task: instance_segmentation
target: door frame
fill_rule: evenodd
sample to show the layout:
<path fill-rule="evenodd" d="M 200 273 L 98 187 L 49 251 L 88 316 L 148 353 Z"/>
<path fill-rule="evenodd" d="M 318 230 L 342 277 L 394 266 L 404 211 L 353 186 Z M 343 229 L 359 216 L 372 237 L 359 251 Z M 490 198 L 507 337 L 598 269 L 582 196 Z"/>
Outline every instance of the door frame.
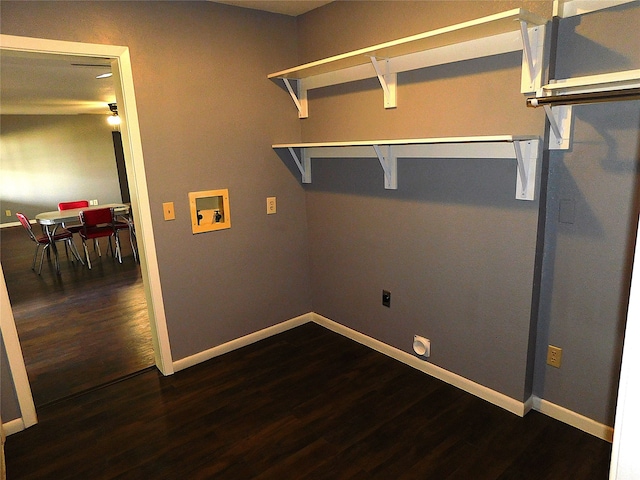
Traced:
<path fill-rule="evenodd" d="M 130 56 L 128 47 L 63 41 L 0 34 L 0 49 L 58 55 L 70 55 L 109 58 L 111 62 L 118 111 L 121 118 L 121 132 L 137 240 L 141 269 L 147 302 L 156 366 L 164 376 L 174 373 L 157 259 L 149 198 L 135 96 Z M 21 428 L 13 429 L 17 431 L 37 423 L 35 408 L 7 290 L 0 262 L 0 310 L 1 316 L 0 327 L 21 415 Z"/>

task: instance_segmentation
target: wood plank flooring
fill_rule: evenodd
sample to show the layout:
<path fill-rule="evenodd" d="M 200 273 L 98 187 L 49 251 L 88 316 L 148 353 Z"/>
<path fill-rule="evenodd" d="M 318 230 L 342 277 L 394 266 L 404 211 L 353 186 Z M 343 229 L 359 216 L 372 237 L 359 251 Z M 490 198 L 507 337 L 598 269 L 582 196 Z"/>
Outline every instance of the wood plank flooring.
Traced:
<path fill-rule="evenodd" d="M 127 231 L 120 232 L 124 263 L 120 264 L 108 254 L 106 239 L 101 240 L 102 257 L 97 257 L 91 247 L 93 270 L 65 258 L 64 245 L 60 244 L 61 275 L 56 274 L 53 260 L 45 258 L 41 276 L 30 269 L 35 246 L 22 227 L 0 228 L 0 250 L 2 265 L 35 403 L 38 407 L 118 379 L 153 365 L 154 361 L 147 307 L 139 264 L 133 260 Z M 81 241 L 76 238 L 76 243 L 82 252 Z M 34 230 L 39 231 L 40 227 L 34 224 Z"/>
<path fill-rule="evenodd" d="M 154 368 L 117 383 L 40 408 L 40 424 L 8 438 L 6 445 L 8 478 L 23 479 L 392 479 L 532 479 L 606 480 L 611 449 L 608 443 L 533 411 L 523 419 L 315 324 L 307 324 L 163 378 Z"/>

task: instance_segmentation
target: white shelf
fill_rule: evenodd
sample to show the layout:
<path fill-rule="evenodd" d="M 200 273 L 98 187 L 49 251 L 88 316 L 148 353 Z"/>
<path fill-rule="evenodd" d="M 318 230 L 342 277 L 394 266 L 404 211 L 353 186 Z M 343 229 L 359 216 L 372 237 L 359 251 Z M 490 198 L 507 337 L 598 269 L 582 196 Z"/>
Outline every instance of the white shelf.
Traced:
<path fill-rule="evenodd" d="M 393 108 L 397 105 L 396 96 L 397 73 L 437 65 L 515 51 L 523 50 L 523 64 L 522 93 L 532 93 L 539 89 L 543 63 L 544 27 L 547 20 L 522 9 L 514 9 L 492 15 L 334 56 L 270 74 L 268 78 L 283 81 L 299 111 L 300 118 L 308 117 L 307 90 L 368 78 L 378 77 L 385 95 L 385 108 Z"/>
<path fill-rule="evenodd" d="M 288 150 L 295 162 L 301 174 L 303 183 L 311 183 L 311 158 L 378 158 L 384 171 L 385 189 L 397 189 L 397 158 L 494 158 L 515 159 L 517 167 L 516 198 L 523 200 L 534 200 L 537 174 L 540 155 L 540 137 L 533 136 L 495 135 L 491 136 L 454 137 L 381 140 L 342 142 L 328 142 L 275 144 L 271 147 L 276 150 Z"/>
<path fill-rule="evenodd" d="M 564 79 L 553 80 L 548 84 L 542 87 L 543 92 L 556 95 L 578 94 L 611 91 L 640 87 L 640 69 L 615 72 Z"/>
<path fill-rule="evenodd" d="M 573 117 L 572 103 L 588 103 L 592 97 L 594 101 L 603 101 L 603 95 L 589 97 L 590 94 L 603 94 L 612 101 L 623 97 L 617 97 L 613 95 L 607 95 L 606 92 L 620 92 L 628 95 L 635 94 L 632 98 L 637 98 L 637 93 L 631 90 L 640 88 L 640 69 L 561 79 L 551 80 L 549 84 L 542 86 L 535 98 L 529 99 L 528 103 L 532 106 L 543 106 L 550 123 L 551 131 L 549 145 L 549 149 L 562 150 L 569 149 L 571 144 L 571 133 Z M 581 100 L 576 101 L 576 97 Z"/>

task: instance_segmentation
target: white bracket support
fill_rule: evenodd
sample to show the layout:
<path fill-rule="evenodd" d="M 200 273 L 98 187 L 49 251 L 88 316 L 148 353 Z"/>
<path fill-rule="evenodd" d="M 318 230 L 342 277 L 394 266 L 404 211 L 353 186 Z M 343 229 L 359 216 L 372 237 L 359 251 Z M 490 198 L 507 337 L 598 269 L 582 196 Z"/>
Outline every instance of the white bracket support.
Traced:
<path fill-rule="evenodd" d="M 571 132 L 573 115 L 572 114 L 572 105 L 563 105 L 557 106 L 543 105 L 545 113 L 549 121 L 551 129 L 549 140 L 549 150 L 568 150 L 571 145 Z"/>
<path fill-rule="evenodd" d="M 304 147 L 301 150 L 301 154 L 302 158 L 298 157 L 293 147 L 287 147 L 301 174 L 302 183 L 311 183 L 311 160 Z"/>
<path fill-rule="evenodd" d="M 520 28 L 523 45 L 523 58 L 521 86 L 521 93 L 525 94 L 534 92 L 540 88 L 542 79 L 542 72 L 543 64 L 545 27 L 542 24 L 528 29 L 528 24 L 525 20 L 520 20 Z"/>
<path fill-rule="evenodd" d="M 291 84 L 291 80 L 287 78 L 282 78 L 283 81 L 299 113 L 299 118 L 308 118 L 308 109 L 307 90 L 303 84 L 303 80 L 294 80 L 295 84 L 295 90 Z"/>
<path fill-rule="evenodd" d="M 385 189 L 397 189 L 397 157 L 393 154 L 391 145 L 387 145 L 387 156 L 383 155 L 379 145 L 372 145 L 379 160 L 384 172 Z"/>
<path fill-rule="evenodd" d="M 390 62 L 389 59 L 385 59 L 385 72 L 383 73 L 380 67 L 379 62 L 375 56 L 369 56 L 370 60 L 376 72 L 377 77 L 383 90 L 384 96 L 384 109 L 397 108 L 397 73 L 389 73 L 389 66 Z"/>
<path fill-rule="evenodd" d="M 516 199 L 525 200 L 534 200 L 539 156 L 539 140 L 519 140 L 513 142 L 517 164 Z"/>

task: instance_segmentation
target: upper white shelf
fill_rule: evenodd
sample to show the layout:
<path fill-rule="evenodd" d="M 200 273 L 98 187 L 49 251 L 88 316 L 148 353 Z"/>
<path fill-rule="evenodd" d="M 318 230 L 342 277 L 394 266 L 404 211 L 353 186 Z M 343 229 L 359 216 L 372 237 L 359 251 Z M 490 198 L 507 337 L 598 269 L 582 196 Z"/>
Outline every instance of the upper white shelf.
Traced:
<path fill-rule="evenodd" d="M 540 141 L 538 136 L 495 135 L 491 136 L 450 137 L 359 141 L 276 144 L 272 145 L 273 149 L 287 149 L 294 160 L 301 174 L 303 183 L 311 183 L 311 158 L 378 158 L 384 172 L 385 189 L 397 189 L 397 158 L 461 158 L 470 159 L 493 158 L 516 159 L 517 167 L 516 190 L 516 199 L 533 200 L 535 196 L 535 190 L 540 152 Z"/>
<path fill-rule="evenodd" d="M 511 10 L 407 37 L 319 60 L 268 75 L 268 78 L 279 78 L 300 79 L 359 65 L 369 63 L 369 56 L 374 56 L 380 58 L 390 58 L 453 44 L 520 30 L 519 20 L 534 25 L 544 25 L 546 20 L 523 9 Z"/>
<path fill-rule="evenodd" d="M 563 95 L 612 91 L 640 87 L 640 69 L 623 71 L 563 79 L 553 80 L 548 84 L 543 86 L 542 89 L 545 94 Z"/>
<path fill-rule="evenodd" d="M 459 147 L 464 144 L 470 144 L 511 143 L 515 141 L 531 140 L 538 139 L 538 136 L 524 135 L 493 135 L 489 136 L 444 137 L 415 138 L 405 139 L 370 140 L 358 141 L 322 142 L 291 143 L 287 144 L 275 144 L 271 147 L 275 149 L 288 148 L 310 148 L 333 147 L 350 147 L 380 145 L 388 146 L 409 145 L 426 145 L 447 144 Z"/>
<path fill-rule="evenodd" d="M 534 92 L 540 87 L 544 41 L 544 26 L 547 20 L 523 9 L 515 9 L 488 16 L 337 55 L 270 74 L 267 78 L 283 80 L 298 109 L 300 118 L 308 117 L 306 92 L 310 89 L 378 76 L 385 95 L 385 108 L 394 108 L 396 104 L 396 73 L 425 67 L 520 50 L 524 50 L 522 90 L 524 94 Z"/>
<path fill-rule="evenodd" d="M 542 86 L 535 97 L 527 99 L 527 105 L 534 107 L 544 107 L 551 129 L 549 148 L 556 150 L 565 150 L 570 148 L 571 142 L 571 132 L 573 120 L 573 104 L 629 100 L 640 98 L 640 69 L 585 76 L 551 80 L 549 84 Z"/>

